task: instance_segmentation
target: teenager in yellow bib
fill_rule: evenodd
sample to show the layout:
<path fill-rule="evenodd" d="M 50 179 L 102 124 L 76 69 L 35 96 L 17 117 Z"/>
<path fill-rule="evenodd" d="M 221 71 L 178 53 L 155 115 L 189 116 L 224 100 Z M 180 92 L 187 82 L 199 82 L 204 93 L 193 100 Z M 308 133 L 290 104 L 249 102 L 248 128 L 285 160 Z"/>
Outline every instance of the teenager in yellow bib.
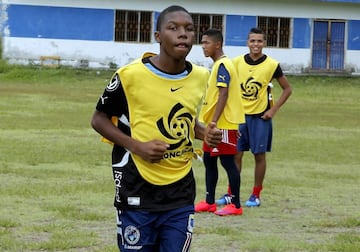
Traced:
<path fill-rule="evenodd" d="M 121 252 L 132 251 L 152 252 L 159 251 L 184 252 L 189 251 L 192 237 L 195 193 L 195 179 L 192 171 L 193 143 L 195 138 L 203 140 L 211 146 L 216 146 L 221 140 L 221 131 L 212 124 L 205 128 L 196 119 L 197 109 L 205 92 L 208 70 L 186 61 L 186 57 L 191 50 L 195 35 L 193 20 L 187 10 L 179 6 L 170 6 L 161 12 L 157 20 L 156 40 L 160 45 L 160 54 L 146 53 L 139 59 L 117 70 L 99 100 L 92 118 L 92 127 L 113 144 L 112 159 L 112 166 L 115 190 L 114 205 L 117 211 L 117 230 L 118 246 Z"/>
<path fill-rule="evenodd" d="M 240 125 L 240 131 L 241 137 L 238 141 L 238 152 L 236 156 L 237 165 L 241 173 L 243 152 L 250 150 L 253 154 L 255 162 L 254 180 L 254 184 L 252 192 L 245 204 L 249 207 L 257 207 L 261 205 L 260 197 L 266 170 L 266 152 L 271 152 L 272 138 L 272 119 L 280 108 L 288 99 L 292 91 L 291 87 L 278 62 L 267 55 L 263 54 L 262 50 L 266 44 L 264 32 L 258 28 L 252 28 L 249 33 L 247 43 L 249 49 L 249 53 L 236 57 L 233 61 L 239 75 L 241 88 L 241 98 L 244 106 L 246 117 L 245 115 L 246 122 Z M 273 79 L 276 79 L 282 90 L 279 99 L 275 102 L 271 92 Z M 224 199 L 218 200 L 224 202 Z"/>
<path fill-rule="evenodd" d="M 214 62 L 208 84 L 206 95 L 199 116 L 199 120 L 207 125 L 211 123 L 216 123 L 217 127 L 223 131 L 223 138 L 221 143 L 214 148 L 210 146 L 205 142 L 203 143 L 206 187 L 206 199 L 195 205 L 195 212 L 213 212 L 218 215 L 242 215 L 242 209 L 240 199 L 240 174 L 235 164 L 236 145 L 238 136 L 238 130 L 239 124 L 244 122 L 244 111 L 241 102 L 239 82 L 235 67 L 230 59 L 224 55 L 223 48 L 223 36 L 220 30 L 210 29 L 203 33 L 201 42 L 205 57 L 210 57 Z M 231 190 L 231 194 L 229 198 L 229 204 L 222 209 L 218 210 L 215 203 L 215 194 L 218 177 L 218 158 L 226 171 Z"/>

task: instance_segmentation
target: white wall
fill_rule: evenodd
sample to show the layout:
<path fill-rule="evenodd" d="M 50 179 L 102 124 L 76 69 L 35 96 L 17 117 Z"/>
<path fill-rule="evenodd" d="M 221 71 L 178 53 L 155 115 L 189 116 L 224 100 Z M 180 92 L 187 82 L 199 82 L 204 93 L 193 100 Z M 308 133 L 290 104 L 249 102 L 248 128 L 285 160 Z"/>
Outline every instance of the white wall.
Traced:
<path fill-rule="evenodd" d="M 61 55 L 61 65 L 67 65 L 78 66 L 81 60 L 89 60 L 89 67 L 103 68 L 107 68 L 111 62 L 121 66 L 141 56 L 143 52 L 148 51 L 158 53 L 159 47 L 158 43 L 150 44 L 120 43 L 108 42 L 85 41 L 50 39 L 20 38 L 4 37 L 4 56 L 13 63 L 19 63 L 26 64 L 31 63 L 36 64 L 40 64 L 40 56 L 55 55 Z M 265 48 L 264 53 L 268 54 L 280 62 L 285 71 L 295 73 L 299 73 L 310 64 L 310 53 L 309 49 L 281 49 Z M 204 57 L 202 49 L 200 45 L 194 45 L 188 57 L 189 60 L 197 64 L 210 68 L 212 63 L 211 59 Z M 229 46 L 225 46 L 224 49 L 225 54 L 232 58 L 248 52 L 248 47 Z M 351 63 L 360 65 L 360 58 L 358 56 L 359 62 L 353 62 Z M 75 42 L 80 46 L 73 46 Z"/>
<path fill-rule="evenodd" d="M 347 62 L 346 69 L 348 69 L 352 72 L 357 75 L 360 75 L 360 51 L 353 51 L 349 50 L 348 52 L 347 50 L 345 57 L 345 61 Z"/>
<path fill-rule="evenodd" d="M 141 45 L 133 43 L 120 43 L 108 42 L 73 40 L 49 39 L 21 38 L 11 37 L 5 37 L 3 42 L 4 44 L 4 49 L 3 54 L 6 59 L 11 59 L 13 63 L 17 62 L 26 64 L 29 63 L 39 64 L 40 60 L 40 56 L 47 56 L 52 55 L 61 56 L 61 64 L 66 65 L 77 65 L 82 60 L 88 60 L 91 67 L 108 67 L 110 63 L 114 63 L 120 66 L 128 63 L 134 59 L 141 56 L 142 51 L 153 51 L 158 52 L 158 44 L 145 44 Z M 23 60 L 28 59 L 27 63 Z"/>

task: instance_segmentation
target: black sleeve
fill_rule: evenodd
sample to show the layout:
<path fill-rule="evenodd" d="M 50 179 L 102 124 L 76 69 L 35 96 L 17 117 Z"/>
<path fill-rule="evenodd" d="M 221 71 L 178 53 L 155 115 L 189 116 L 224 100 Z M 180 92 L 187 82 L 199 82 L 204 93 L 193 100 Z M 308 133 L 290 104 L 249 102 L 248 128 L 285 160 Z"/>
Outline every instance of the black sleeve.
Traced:
<path fill-rule="evenodd" d="M 282 76 L 283 76 L 283 72 L 280 66 L 280 65 L 279 63 L 273 75 L 273 79 L 276 79 Z"/>
<path fill-rule="evenodd" d="M 106 114 L 110 116 L 116 116 L 120 117 L 123 113 L 124 114 L 128 115 L 127 101 L 125 95 L 118 73 L 115 73 L 112 78 L 109 84 L 108 84 L 101 97 L 100 97 L 96 106 L 96 110 L 97 110 Z"/>

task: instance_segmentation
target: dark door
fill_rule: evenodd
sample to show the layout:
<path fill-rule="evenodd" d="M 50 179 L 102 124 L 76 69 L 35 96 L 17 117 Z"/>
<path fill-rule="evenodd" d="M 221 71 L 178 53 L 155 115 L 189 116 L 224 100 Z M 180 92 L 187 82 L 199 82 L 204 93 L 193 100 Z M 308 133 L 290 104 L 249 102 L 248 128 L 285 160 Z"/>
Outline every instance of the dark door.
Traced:
<path fill-rule="evenodd" d="M 345 23 L 342 21 L 325 20 L 323 21 L 315 21 L 314 24 L 313 47 L 312 52 L 312 69 L 317 70 L 344 70 L 344 45 Z"/>

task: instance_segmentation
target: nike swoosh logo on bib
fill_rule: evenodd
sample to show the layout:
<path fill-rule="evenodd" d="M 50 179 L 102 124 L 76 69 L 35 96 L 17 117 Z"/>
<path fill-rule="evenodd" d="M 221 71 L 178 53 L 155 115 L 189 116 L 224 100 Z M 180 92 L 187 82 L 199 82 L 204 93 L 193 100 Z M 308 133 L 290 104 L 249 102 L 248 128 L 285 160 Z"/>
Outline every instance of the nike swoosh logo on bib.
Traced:
<path fill-rule="evenodd" d="M 180 87 L 176 88 L 171 88 L 171 92 L 174 92 L 182 88 L 183 87 Z"/>

